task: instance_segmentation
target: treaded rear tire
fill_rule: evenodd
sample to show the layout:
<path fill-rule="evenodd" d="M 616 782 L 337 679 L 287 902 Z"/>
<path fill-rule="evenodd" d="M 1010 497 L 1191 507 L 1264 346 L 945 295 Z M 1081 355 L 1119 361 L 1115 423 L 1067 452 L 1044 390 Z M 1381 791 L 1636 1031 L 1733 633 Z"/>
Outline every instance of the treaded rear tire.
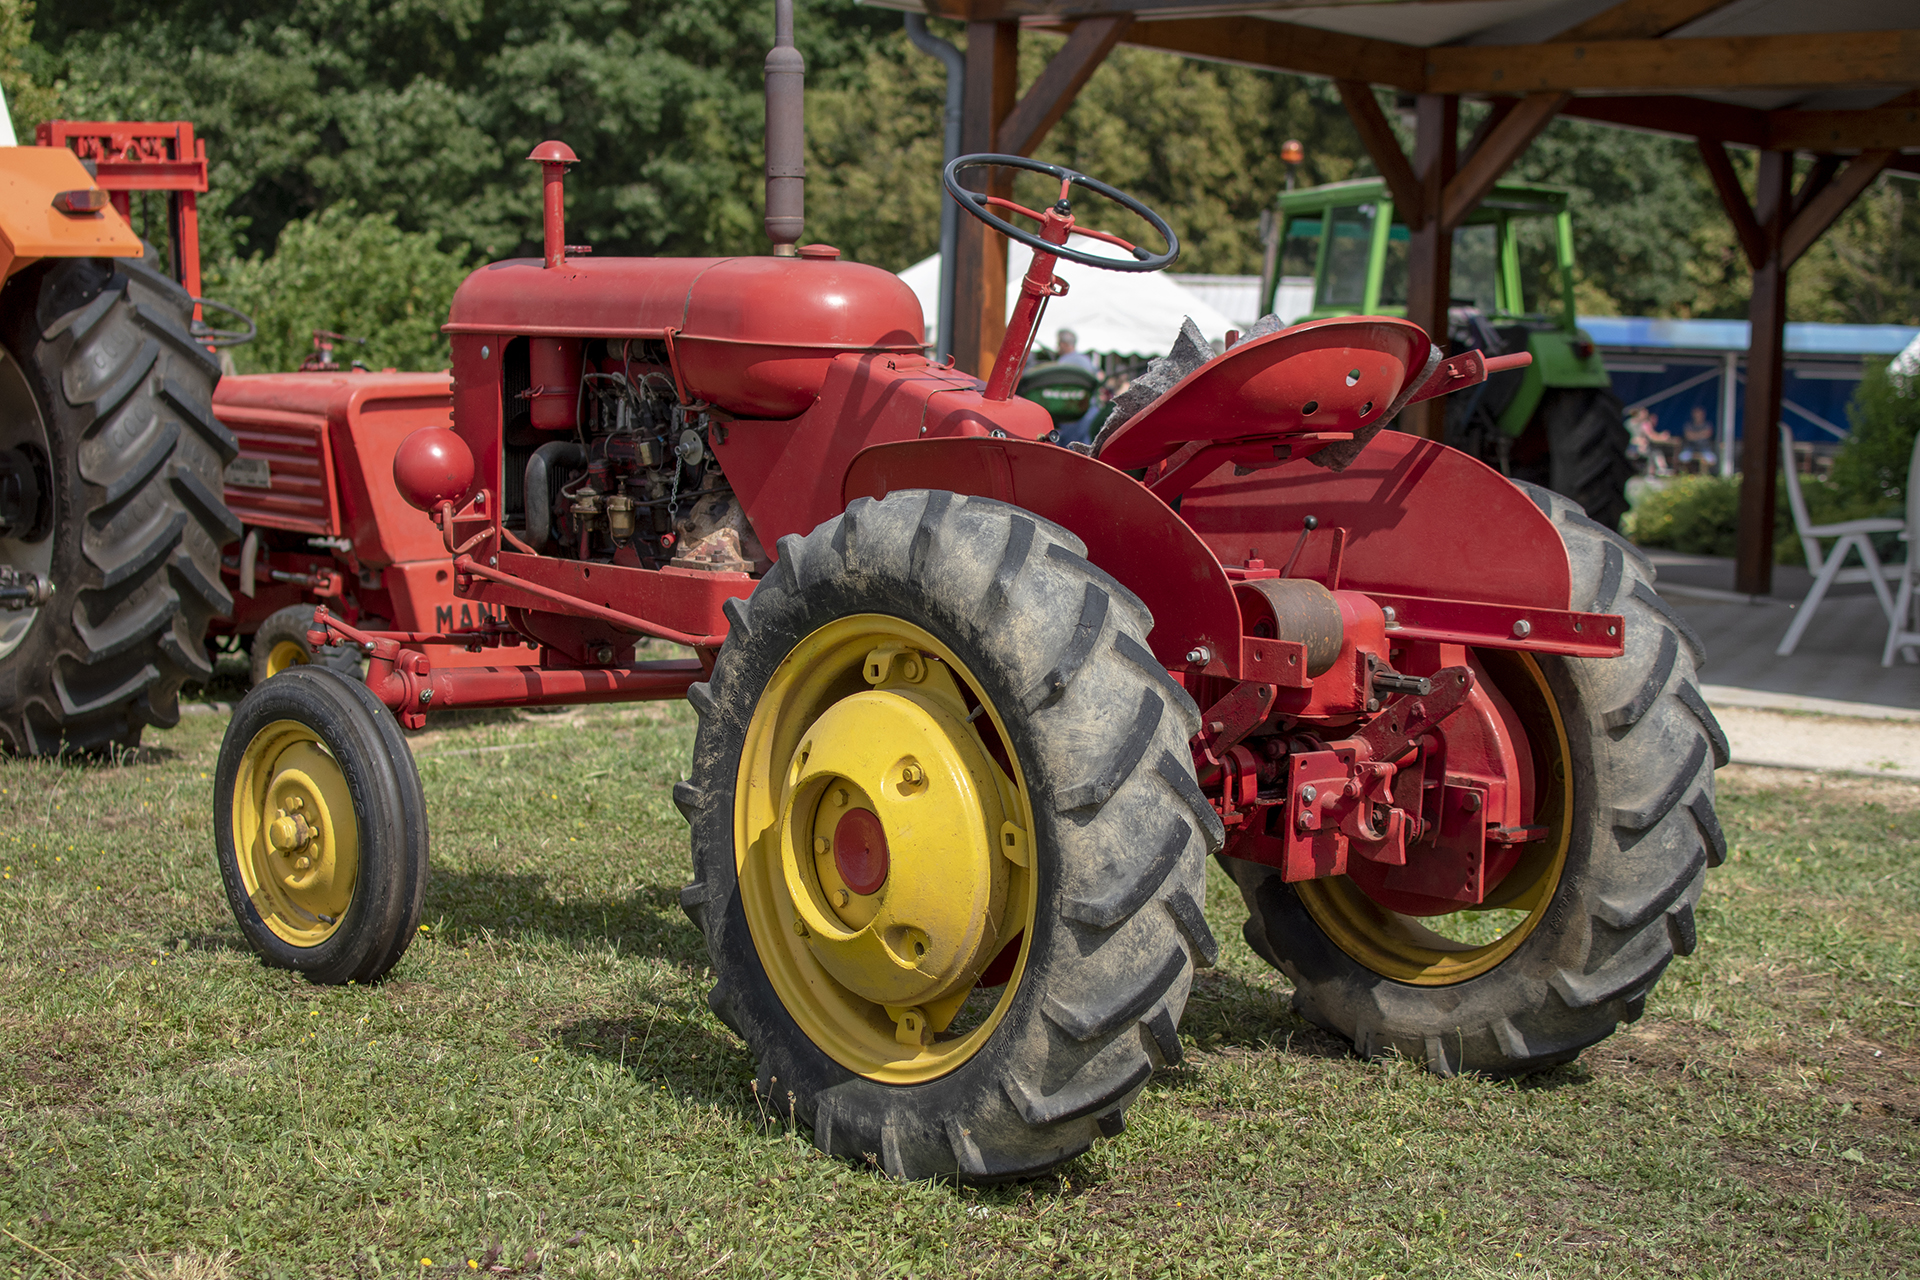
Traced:
<path fill-rule="evenodd" d="M 73 259 L 42 262 L 10 280 L 0 296 L 0 336 L 39 408 L 50 448 L 54 512 L 50 577 L 57 591 L 0 666 L 0 746 L 16 754 L 93 754 L 136 745 L 143 727 L 177 724 L 179 689 L 212 675 L 204 643 L 209 618 L 231 612 L 231 597 L 221 582 L 220 552 L 241 528 L 222 502 L 222 469 L 238 453 L 233 438 L 211 413 L 218 362 L 190 337 L 191 299 L 146 261 Z"/>
<path fill-rule="evenodd" d="M 728 603 L 732 626 L 709 681 L 689 691 L 701 719 L 690 779 L 675 787 L 675 801 L 692 826 L 694 877 L 681 896 L 688 915 L 704 930 L 717 981 L 708 1003 L 757 1055 L 760 1098 L 809 1126 L 822 1152 L 873 1163 L 898 1180 L 948 1176 L 987 1182 L 1040 1173 L 1122 1129 L 1122 1114 L 1156 1067 L 1181 1059 L 1177 1028 L 1196 965 L 1210 965 L 1217 949 L 1202 915 L 1205 853 L 1221 846 L 1222 826 L 1193 779 L 1188 743 L 1199 712 L 1144 645 L 1152 617 L 1133 594 L 1084 559 L 1084 544 L 1064 528 L 1003 503 L 942 492 L 913 491 L 859 501 L 809 535 L 783 538 L 778 562 L 748 600 Z M 1008 745 L 1023 771 L 1034 816 L 1038 898 L 1026 969 L 991 1036 L 949 1073 L 916 1085 L 883 1084 L 851 1072 L 811 1041 L 780 1000 L 750 934 L 735 863 L 735 794 L 748 727 L 771 676 L 797 644 L 837 617 L 880 611 L 926 629 L 961 658 L 1007 725 Z"/>
<path fill-rule="evenodd" d="M 1632 439 L 1624 424 L 1624 409 L 1618 397 L 1608 388 L 1569 388 L 1546 390 L 1527 431 L 1539 431 L 1545 436 L 1546 464 L 1513 468 L 1514 480 L 1539 485 L 1574 501 L 1592 521 L 1614 531 L 1628 508 L 1626 485 L 1635 472 L 1628 450 Z"/>
<path fill-rule="evenodd" d="M 352 681 L 363 677 L 363 658 L 354 647 L 347 645 L 326 645 L 316 655 L 306 636 L 312 625 L 315 607 L 306 605 L 294 605 L 278 610 L 263 620 L 251 638 L 250 662 L 251 684 L 256 687 L 264 683 L 273 673 L 269 669 L 274 647 L 283 642 L 298 644 L 302 655 L 299 665 L 316 663 L 337 671 Z"/>
<path fill-rule="evenodd" d="M 1434 1071 L 1516 1075 L 1562 1063 L 1642 1014 L 1649 993 L 1673 956 L 1691 954 L 1696 940 L 1693 912 L 1708 868 L 1720 864 L 1727 848 L 1713 808 L 1713 770 L 1727 762 L 1727 741 L 1700 693 L 1694 670 L 1704 653 L 1691 628 L 1651 589 L 1652 569 L 1635 547 L 1585 517 L 1570 501 L 1535 486 L 1520 486 L 1559 526 L 1570 556 L 1574 607 L 1625 616 L 1626 653 L 1616 660 L 1536 657 L 1567 728 L 1573 819 L 1567 861 L 1545 918 L 1505 961 L 1486 973 L 1449 986 L 1416 986 L 1393 981 L 1359 964 L 1326 935 L 1291 885 L 1270 867 L 1223 859 L 1252 912 L 1244 932 L 1251 947 L 1294 980 L 1296 1011 L 1371 1057 L 1393 1052 L 1424 1062 Z"/>

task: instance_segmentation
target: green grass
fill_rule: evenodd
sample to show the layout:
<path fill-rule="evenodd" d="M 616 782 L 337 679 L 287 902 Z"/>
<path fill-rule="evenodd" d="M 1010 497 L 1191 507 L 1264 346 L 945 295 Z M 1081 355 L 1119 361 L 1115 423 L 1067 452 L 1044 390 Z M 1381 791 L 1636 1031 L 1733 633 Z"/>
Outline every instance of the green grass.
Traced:
<path fill-rule="evenodd" d="M 704 946 L 676 907 L 687 864 L 685 829 L 668 798 L 691 745 L 691 714 L 678 705 L 466 716 L 415 739 L 435 826 L 426 927 L 389 982 L 323 990 L 254 962 L 227 914 L 208 837 L 211 777 L 225 715 L 191 714 L 124 762 L 90 767 L 0 761 L 0 1229 L 0 1274 L 29 1276 L 870 1275 L 1480 1276 L 1909 1274 L 1920 1263 L 1920 788 L 1734 769 L 1722 774 L 1722 812 L 1735 850 L 1700 904 L 1700 952 L 1673 965 L 1641 1021 L 1571 1065 L 1521 1084 L 1432 1078 L 1408 1062 L 1362 1063 L 1290 1013 L 1287 985 L 1239 942 L 1240 903 L 1216 869 L 1209 906 L 1223 961 L 1199 979 L 1183 1027 L 1189 1061 L 1151 1082 L 1122 1135 L 1043 1180 L 995 1189 L 896 1184 L 819 1154 L 756 1101 L 747 1053 L 707 1011 Z"/>

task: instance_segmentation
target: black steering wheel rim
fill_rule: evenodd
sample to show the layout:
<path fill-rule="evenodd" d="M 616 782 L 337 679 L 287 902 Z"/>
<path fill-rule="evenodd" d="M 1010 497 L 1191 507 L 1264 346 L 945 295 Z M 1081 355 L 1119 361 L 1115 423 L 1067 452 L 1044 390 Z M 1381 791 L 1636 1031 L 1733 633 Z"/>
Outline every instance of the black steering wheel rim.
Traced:
<path fill-rule="evenodd" d="M 1014 155 L 991 153 L 976 153 L 957 157 L 945 166 L 942 179 L 948 193 L 963 210 L 1020 244 L 1074 263 L 1100 269 L 1128 272 L 1157 271 L 1170 265 L 1179 257 L 1180 245 L 1177 236 L 1163 218 L 1139 200 L 1103 182 L 1064 167 Z M 1043 174 L 1087 189 L 1118 204 L 1145 220 L 1166 241 L 1167 249 L 1157 254 L 1136 247 L 1134 261 L 1103 257 L 1064 245 L 1055 245 L 991 212 L 985 204 L 986 195 L 966 189 L 959 176 L 963 170 L 997 166 L 1009 167 Z"/>

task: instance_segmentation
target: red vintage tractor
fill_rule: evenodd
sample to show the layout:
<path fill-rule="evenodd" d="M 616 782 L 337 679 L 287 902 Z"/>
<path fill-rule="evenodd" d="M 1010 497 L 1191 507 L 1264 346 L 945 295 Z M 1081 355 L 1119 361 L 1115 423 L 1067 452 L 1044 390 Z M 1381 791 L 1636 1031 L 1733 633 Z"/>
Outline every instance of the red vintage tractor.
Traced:
<path fill-rule="evenodd" d="M 1402 1052 L 1441 1072 L 1521 1073 L 1566 1060 L 1636 1016 L 1669 960 L 1694 948 L 1693 904 L 1722 849 L 1712 778 L 1726 745 L 1694 682 L 1699 643 L 1652 591 L 1646 561 L 1567 502 L 1427 440 L 1379 430 L 1406 403 L 1478 383 L 1492 364 L 1475 351 L 1443 361 L 1426 334 L 1400 319 L 1340 319 L 1264 333 L 1160 369 L 1089 453 L 1047 445 L 1048 413 L 1011 392 L 1059 258 L 1097 269 L 1155 270 L 1176 254 L 1173 231 L 1140 203 L 1081 174 L 1008 156 L 963 156 L 946 173 L 962 208 L 1035 251 L 1005 343 L 986 383 L 924 357 L 919 305 L 897 278 L 799 242 L 798 63 L 785 2 L 769 72 L 768 258 L 589 259 L 564 244 L 562 143 L 535 149 L 546 173 L 545 255 L 476 271 L 452 303 L 453 424 L 410 436 L 393 463 L 397 488 L 439 522 L 460 595 L 505 616 L 435 637 L 360 629 L 321 611 L 314 640 L 359 644 L 370 657 L 364 684 L 311 665 L 269 679 L 237 707 L 218 762 L 215 830 L 231 907 L 260 955 L 326 984 L 378 978 L 414 935 L 427 873 L 427 814 L 402 731 L 438 709 L 688 697 L 701 718 L 690 773 L 674 797 L 692 827 L 693 875 L 681 903 L 710 946 L 713 1010 L 757 1055 L 760 1081 L 830 1154 L 870 1158 L 895 1177 L 1009 1178 L 1048 1168 L 1113 1133 L 1152 1071 L 1181 1057 L 1178 1026 L 1194 972 L 1217 953 L 1203 910 L 1205 856 L 1215 853 L 1245 894 L 1249 944 L 1293 979 L 1299 1011 L 1369 1055 Z M 1166 243 L 1118 262 L 1065 247 L 1084 191 L 1144 216 Z M 1037 211 L 966 189 L 964 173 L 1009 164 L 1057 181 L 1058 201 Z M 447 668 L 427 656 L 430 640 L 486 648 L 508 638 L 538 646 L 539 666 Z M 646 636 L 691 647 L 693 659 L 634 662 Z"/>

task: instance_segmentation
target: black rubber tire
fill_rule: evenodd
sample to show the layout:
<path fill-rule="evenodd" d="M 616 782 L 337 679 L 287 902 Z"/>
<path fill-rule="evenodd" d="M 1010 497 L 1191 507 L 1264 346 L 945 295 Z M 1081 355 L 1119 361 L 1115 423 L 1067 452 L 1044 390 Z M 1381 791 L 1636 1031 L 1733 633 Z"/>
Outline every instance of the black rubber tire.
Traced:
<path fill-rule="evenodd" d="M 295 605 L 278 610 L 264 619 L 251 638 L 250 663 L 252 685 L 258 687 L 269 678 L 268 665 L 275 645 L 288 641 L 298 644 L 303 655 L 301 665 L 319 663 L 353 680 L 359 681 L 363 675 L 364 659 L 356 649 L 347 645 L 325 645 L 316 656 L 307 638 L 315 611 L 313 606 Z"/>
<path fill-rule="evenodd" d="M 689 916 L 704 930 L 716 978 L 709 1005 L 756 1053 L 762 1096 L 787 1100 L 822 1152 L 871 1162 L 899 1180 L 945 1175 L 986 1182 L 1040 1173 L 1123 1128 L 1122 1114 L 1156 1067 L 1181 1059 L 1177 1028 L 1196 966 L 1211 965 L 1217 949 L 1202 914 L 1205 854 L 1221 847 L 1222 825 L 1195 783 L 1188 746 L 1199 713 L 1144 645 L 1152 617 L 1133 594 L 1084 559 L 1085 545 L 1066 529 L 1001 502 L 915 490 L 857 502 L 809 535 L 783 538 L 778 562 L 748 600 L 727 603 L 732 627 L 710 680 L 689 691 L 700 720 L 691 775 L 674 793 L 692 828 L 694 878 L 681 897 Z M 964 660 L 1007 723 L 1009 745 L 1025 773 L 1037 830 L 1038 903 L 1026 970 L 1000 1024 L 976 1053 L 943 1077 L 910 1087 L 881 1084 L 847 1071 L 810 1041 L 779 1000 L 753 944 L 735 875 L 734 794 L 744 736 L 769 677 L 797 643 L 834 618 L 879 611 L 922 626 Z"/>
<path fill-rule="evenodd" d="M 204 644 L 208 619 L 231 612 L 231 598 L 221 582 L 219 553 L 241 528 L 222 501 L 222 467 L 238 453 L 233 437 L 213 416 L 210 399 L 220 369 L 213 357 L 190 337 L 191 300 L 153 265 L 149 261 L 73 259 L 43 262 L 8 281 L 0 298 L 0 335 L 41 413 L 48 443 L 54 504 L 50 576 L 57 592 L 0 665 L 0 748 L 24 755 L 98 753 L 136 745 L 143 727 L 177 724 L 179 689 L 212 675 Z"/>
<path fill-rule="evenodd" d="M 417 767 L 393 715 L 360 683 L 318 664 L 292 668 L 250 691 L 235 709 L 218 758 L 213 816 L 216 850 L 229 905 L 248 943 L 267 965 L 299 971 L 315 983 L 327 985 L 374 981 L 397 964 L 416 932 L 428 875 L 428 834 L 425 802 Z M 314 731 L 344 773 L 361 834 L 360 870 L 342 926 L 317 946 L 298 948 L 274 934 L 249 898 L 240 873 L 232 817 L 236 780 L 245 750 L 261 730 L 282 719 L 294 721 Z"/>
<path fill-rule="evenodd" d="M 1269 867 L 1223 859 L 1252 912 L 1244 933 L 1251 947 L 1294 981 L 1294 1009 L 1371 1058 L 1391 1051 L 1424 1062 L 1437 1073 L 1520 1074 L 1564 1062 L 1642 1014 L 1647 996 L 1672 958 L 1695 949 L 1694 909 L 1708 868 L 1723 861 L 1726 845 L 1713 805 L 1713 770 L 1727 762 L 1727 741 L 1700 693 L 1695 674 L 1703 649 L 1689 626 L 1653 592 L 1651 568 L 1633 545 L 1589 520 L 1570 502 L 1535 486 L 1521 486 L 1555 521 L 1569 550 L 1575 607 L 1625 616 L 1626 653 L 1618 660 L 1536 657 L 1567 728 L 1573 819 L 1567 862 L 1545 918 L 1505 961 L 1484 974 L 1451 986 L 1425 987 L 1395 982 L 1363 966 L 1330 940 L 1290 885 Z"/>
<path fill-rule="evenodd" d="M 1608 388 L 1569 388 L 1546 390 L 1523 437 L 1514 443 L 1514 455 L 1532 457 L 1530 464 L 1514 464 L 1510 472 L 1515 480 L 1541 486 L 1576 502 L 1590 519 L 1613 531 L 1628 508 L 1626 485 L 1635 473 L 1629 451 L 1631 440 L 1620 399 Z"/>

